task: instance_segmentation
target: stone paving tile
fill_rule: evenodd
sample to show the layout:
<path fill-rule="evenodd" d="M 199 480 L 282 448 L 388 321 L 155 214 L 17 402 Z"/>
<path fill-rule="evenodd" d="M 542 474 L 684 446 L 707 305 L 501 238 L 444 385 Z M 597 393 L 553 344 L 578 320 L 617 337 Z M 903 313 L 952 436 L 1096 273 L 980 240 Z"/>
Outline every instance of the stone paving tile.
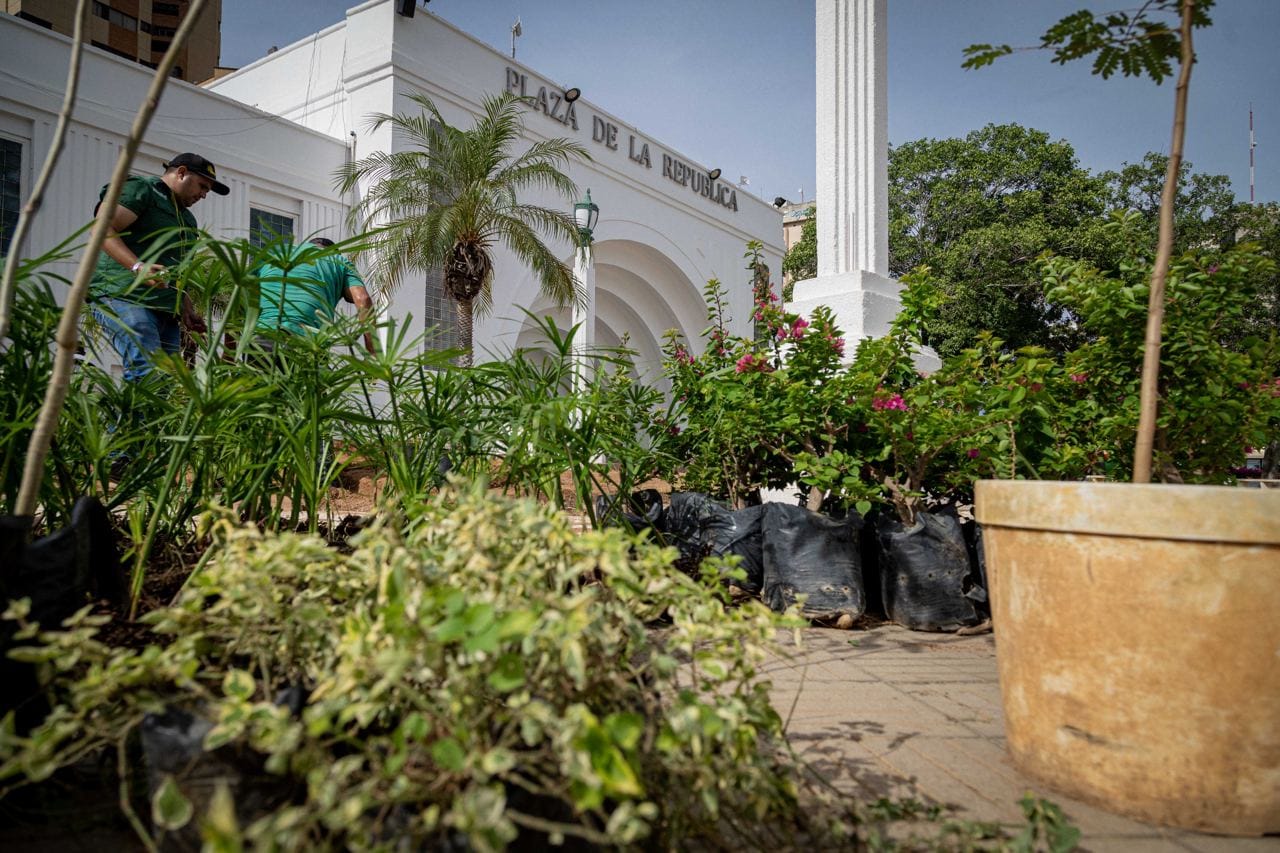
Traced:
<path fill-rule="evenodd" d="M 1147 836 L 1092 836 L 1080 845 L 1081 853 L 1185 853 L 1192 849 L 1183 845 L 1178 838 L 1158 838 Z"/>
<path fill-rule="evenodd" d="M 1280 848 L 1280 837 L 1273 835 L 1260 838 L 1239 838 L 1188 833 L 1179 839 L 1188 849 L 1202 853 L 1276 853 Z"/>
<path fill-rule="evenodd" d="M 961 818 L 1020 824 L 1022 817 L 1018 801 L 1028 792 L 1055 801 L 1083 833 L 1081 850 L 1194 853 L 1280 853 L 1280 838 L 1239 839 L 1205 835 L 1147 825 L 1041 789 L 1014 768 L 1005 749 L 993 638 L 988 634 L 968 637 L 914 633 L 891 625 L 856 631 L 805 630 L 802 649 L 790 648 L 787 658 L 770 661 L 763 669 L 772 683 L 775 706 L 788 722 L 788 733 L 795 748 L 812 767 L 837 788 L 861 797 L 908 797 L 956 807 Z"/>

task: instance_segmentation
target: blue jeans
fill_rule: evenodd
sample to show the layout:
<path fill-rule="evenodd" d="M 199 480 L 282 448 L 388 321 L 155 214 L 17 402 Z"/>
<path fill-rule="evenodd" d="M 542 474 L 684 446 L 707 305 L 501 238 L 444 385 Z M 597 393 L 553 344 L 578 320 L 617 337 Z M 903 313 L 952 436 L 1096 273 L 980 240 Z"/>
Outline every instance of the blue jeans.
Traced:
<path fill-rule="evenodd" d="M 112 346 L 121 357 L 123 364 L 123 377 L 126 382 L 134 382 L 147 375 L 152 369 L 151 357 L 154 352 L 179 353 L 181 344 L 181 334 L 178 316 L 172 313 L 114 299 L 103 299 L 93 309 L 93 316 L 108 335 Z"/>

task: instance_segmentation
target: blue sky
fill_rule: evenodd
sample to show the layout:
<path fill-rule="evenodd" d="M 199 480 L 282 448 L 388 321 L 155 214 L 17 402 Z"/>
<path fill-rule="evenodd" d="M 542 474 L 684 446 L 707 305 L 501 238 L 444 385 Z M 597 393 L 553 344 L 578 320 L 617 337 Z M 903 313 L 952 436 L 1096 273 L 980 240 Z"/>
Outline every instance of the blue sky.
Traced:
<path fill-rule="evenodd" d="M 810 0 L 433 0 L 425 8 L 501 51 L 510 51 L 511 25 L 519 16 L 524 33 L 517 41 L 517 58 L 550 79 L 582 88 L 584 97 L 694 160 L 722 168 L 726 179 L 749 178 L 748 190 L 764 197 L 812 198 L 814 186 L 814 15 Z M 1136 6 L 1134 0 L 889 0 L 889 134 L 891 145 L 926 137 L 958 137 L 989 123 L 1016 122 L 1072 143 L 1082 164 L 1093 170 L 1112 169 L 1169 147 L 1174 85 L 1114 77 L 1105 81 L 1090 74 L 1087 62 L 1059 67 L 1040 51 L 1014 55 L 976 72 L 961 69 L 963 47 L 976 42 L 1034 44 L 1049 24 L 1082 7 L 1101 12 Z M 1248 200 L 1248 110 L 1252 101 L 1257 145 L 1256 193 L 1258 201 L 1280 201 L 1280 0 L 1219 0 L 1212 28 L 1196 32 L 1197 62 L 1191 84 L 1186 157 L 1197 171 L 1229 175 L 1238 198 Z M 222 64 L 240 66 L 340 20 L 355 0 L 223 0 Z"/>

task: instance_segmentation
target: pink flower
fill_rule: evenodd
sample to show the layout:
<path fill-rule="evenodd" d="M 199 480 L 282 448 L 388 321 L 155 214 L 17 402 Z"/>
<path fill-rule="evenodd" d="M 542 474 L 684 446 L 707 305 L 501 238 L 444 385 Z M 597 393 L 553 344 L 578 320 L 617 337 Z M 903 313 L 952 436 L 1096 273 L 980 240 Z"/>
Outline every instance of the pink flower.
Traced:
<path fill-rule="evenodd" d="M 967 456 L 971 459 L 975 459 L 979 457 L 980 453 L 977 448 L 970 448 L 967 452 Z"/>
<path fill-rule="evenodd" d="M 835 352 L 840 356 L 844 356 L 845 344 L 845 340 L 842 338 L 838 338 L 832 341 Z"/>
<path fill-rule="evenodd" d="M 688 364 L 692 363 L 692 359 L 687 350 L 682 346 L 676 346 L 674 353 L 674 357 L 677 363 L 682 364 Z"/>
<path fill-rule="evenodd" d="M 751 353 L 747 353 L 740 358 L 736 363 L 735 368 L 735 372 L 739 374 L 747 372 L 772 372 L 767 360 L 764 356 L 758 356 Z"/>
<path fill-rule="evenodd" d="M 1247 390 L 1251 387 L 1249 382 L 1239 382 L 1238 387 L 1242 390 Z"/>
<path fill-rule="evenodd" d="M 811 324 L 801 316 L 795 320 L 791 330 L 791 337 L 796 340 L 800 340 L 804 335 L 805 330 Z"/>
<path fill-rule="evenodd" d="M 907 411 L 907 406 L 904 399 L 898 394 L 894 394 L 889 397 L 880 397 L 873 400 L 873 409 L 878 410 L 896 410 Z"/>
<path fill-rule="evenodd" d="M 744 355 L 736 362 L 735 369 L 735 373 L 742 373 L 750 370 L 753 364 L 754 358 L 752 354 L 749 353 Z"/>
<path fill-rule="evenodd" d="M 1033 383 L 1030 387 L 1031 392 L 1034 393 L 1040 392 L 1043 388 L 1042 383 Z"/>
<path fill-rule="evenodd" d="M 1074 373 L 1070 374 L 1070 378 L 1073 382 L 1078 383 L 1082 383 L 1086 381 L 1087 377 L 1087 373 Z"/>
<path fill-rule="evenodd" d="M 1219 267 L 1216 263 L 1207 268 L 1208 274 L 1213 275 L 1218 271 Z"/>

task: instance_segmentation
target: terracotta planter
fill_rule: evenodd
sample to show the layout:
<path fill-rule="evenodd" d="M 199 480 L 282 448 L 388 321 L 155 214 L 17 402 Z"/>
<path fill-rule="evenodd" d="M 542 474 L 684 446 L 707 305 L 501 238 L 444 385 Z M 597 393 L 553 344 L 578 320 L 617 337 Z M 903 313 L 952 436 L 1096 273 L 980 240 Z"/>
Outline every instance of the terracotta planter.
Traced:
<path fill-rule="evenodd" d="M 1022 772 L 1066 794 L 1141 820 L 1201 831 L 1248 835 L 1280 831 L 1280 490 L 1215 487 L 984 480 L 976 485 L 976 515 L 983 528 L 1007 739 L 1014 763 Z"/>

